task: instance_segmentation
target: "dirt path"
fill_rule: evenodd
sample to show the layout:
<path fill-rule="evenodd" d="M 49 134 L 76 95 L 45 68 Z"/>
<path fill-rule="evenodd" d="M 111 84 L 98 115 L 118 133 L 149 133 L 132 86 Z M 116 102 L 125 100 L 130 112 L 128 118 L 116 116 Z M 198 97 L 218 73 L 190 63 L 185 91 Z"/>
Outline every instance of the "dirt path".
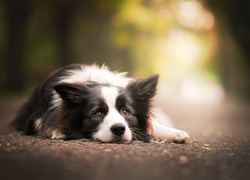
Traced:
<path fill-rule="evenodd" d="M 142 143 L 136 142 L 129 144 L 106 144 L 81 140 L 71 141 L 51 140 L 40 137 L 35 137 L 23 136 L 16 132 L 10 132 L 5 129 L 5 124 L 13 118 L 16 111 L 23 101 L 23 98 L 19 99 L 2 100 L 0 103 L 0 180 L 22 179 L 51 180 L 57 179 L 64 180 L 73 179 L 118 180 L 129 180 L 133 179 L 137 180 L 166 179 L 183 179 L 187 180 L 200 179 L 204 180 L 208 179 L 239 180 L 249 179 L 250 175 L 250 106 L 231 103 L 225 103 L 217 106 L 177 104 L 171 103 L 158 103 L 174 120 L 176 127 L 188 131 L 192 138 L 185 144 L 161 143 Z"/>

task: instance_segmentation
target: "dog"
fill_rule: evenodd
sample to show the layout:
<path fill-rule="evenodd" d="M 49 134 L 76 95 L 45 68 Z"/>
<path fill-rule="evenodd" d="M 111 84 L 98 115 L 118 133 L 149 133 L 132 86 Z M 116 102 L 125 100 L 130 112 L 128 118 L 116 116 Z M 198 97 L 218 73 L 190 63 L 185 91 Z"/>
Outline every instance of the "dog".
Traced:
<path fill-rule="evenodd" d="M 187 132 L 166 126 L 162 123 L 165 119 L 158 119 L 164 116 L 153 107 L 152 99 L 156 93 L 156 89 L 158 81 L 159 75 L 153 75 L 145 79 L 135 79 L 127 77 L 125 73 L 112 72 L 105 66 L 99 67 L 95 65 L 72 64 L 57 70 L 50 74 L 34 91 L 27 103 L 22 106 L 18 114 L 11 124 L 16 130 L 21 131 L 26 135 L 38 135 L 54 139 L 62 139 L 66 140 L 79 139 L 83 138 L 106 143 L 128 143 L 134 140 L 149 142 L 152 140 L 158 141 L 179 142 L 185 142 L 189 137 Z"/>

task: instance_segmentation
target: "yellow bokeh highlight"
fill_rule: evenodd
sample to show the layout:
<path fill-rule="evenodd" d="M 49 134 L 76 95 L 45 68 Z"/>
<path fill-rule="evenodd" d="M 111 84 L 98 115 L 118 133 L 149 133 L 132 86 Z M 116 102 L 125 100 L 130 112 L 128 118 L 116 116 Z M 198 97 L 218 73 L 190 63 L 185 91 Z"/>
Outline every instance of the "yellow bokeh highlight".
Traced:
<path fill-rule="evenodd" d="M 217 102 L 222 98 L 222 90 L 213 74 L 207 67 L 210 62 L 216 53 L 217 49 L 217 36 L 214 27 L 214 16 L 199 0 L 173 0 L 167 1 L 155 0 L 145 6 L 143 0 L 128 0 L 117 15 L 113 17 L 113 22 L 115 29 L 114 40 L 117 45 L 124 48 L 128 48 L 134 60 L 133 64 L 136 68 L 135 73 L 140 76 L 148 76 L 152 74 L 160 74 L 160 82 L 173 94 L 180 93 L 178 96 L 188 100 L 192 99 L 197 92 L 201 90 L 206 93 L 210 100 Z M 199 98 L 202 101 L 206 99 L 206 94 Z M 214 99 L 210 97 L 213 95 L 218 98 Z M 203 90 L 208 89 L 208 91 Z"/>

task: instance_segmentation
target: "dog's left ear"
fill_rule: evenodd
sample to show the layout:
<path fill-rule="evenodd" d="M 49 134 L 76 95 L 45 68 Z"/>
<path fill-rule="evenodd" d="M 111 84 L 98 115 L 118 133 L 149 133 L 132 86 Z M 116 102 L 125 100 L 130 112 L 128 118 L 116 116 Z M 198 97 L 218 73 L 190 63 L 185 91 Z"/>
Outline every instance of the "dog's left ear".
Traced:
<path fill-rule="evenodd" d="M 159 75 L 157 74 L 155 75 L 153 75 L 146 79 L 138 80 L 135 81 L 128 85 L 129 88 L 133 91 L 134 91 L 138 99 L 139 98 L 141 99 L 139 100 L 144 100 L 148 101 L 149 100 L 155 95 L 157 83 L 158 83 Z"/>
<path fill-rule="evenodd" d="M 72 84 L 68 83 L 59 83 L 53 86 L 54 89 L 60 96 L 64 101 L 69 102 L 75 103 L 79 103 L 85 98 L 89 95 L 90 91 L 88 87 L 85 85 L 81 83 L 76 83 Z"/>

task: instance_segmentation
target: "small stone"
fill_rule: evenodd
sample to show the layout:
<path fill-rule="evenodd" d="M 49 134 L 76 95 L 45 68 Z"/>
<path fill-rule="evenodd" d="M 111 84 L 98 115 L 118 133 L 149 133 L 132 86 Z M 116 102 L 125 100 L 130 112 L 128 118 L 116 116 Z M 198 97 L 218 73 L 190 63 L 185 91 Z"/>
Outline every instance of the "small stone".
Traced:
<path fill-rule="evenodd" d="M 172 155 L 171 152 L 167 150 L 163 150 L 162 153 L 164 153 L 167 157 L 172 158 L 173 157 L 173 153 Z"/>
<path fill-rule="evenodd" d="M 166 150 L 163 150 L 163 153 L 168 154 L 170 154 L 170 151 Z"/>
<path fill-rule="evenodd" d="M 210 151 L 213 150 L 211 148 L 207 147 L 203 147 L 203 149 Z"/>
<path fill-rule="evenodd" d="M 106 149 L 103 151 L 108 152 L 112 152 L 114 150 L 110 149 Z"/>
<path fill-rule="evenodd" d="M 190 159 L 186 156 L 180 156 L 179 158 L 179 162 L 182 164 L 187 164 L 189 160 Z"/>

